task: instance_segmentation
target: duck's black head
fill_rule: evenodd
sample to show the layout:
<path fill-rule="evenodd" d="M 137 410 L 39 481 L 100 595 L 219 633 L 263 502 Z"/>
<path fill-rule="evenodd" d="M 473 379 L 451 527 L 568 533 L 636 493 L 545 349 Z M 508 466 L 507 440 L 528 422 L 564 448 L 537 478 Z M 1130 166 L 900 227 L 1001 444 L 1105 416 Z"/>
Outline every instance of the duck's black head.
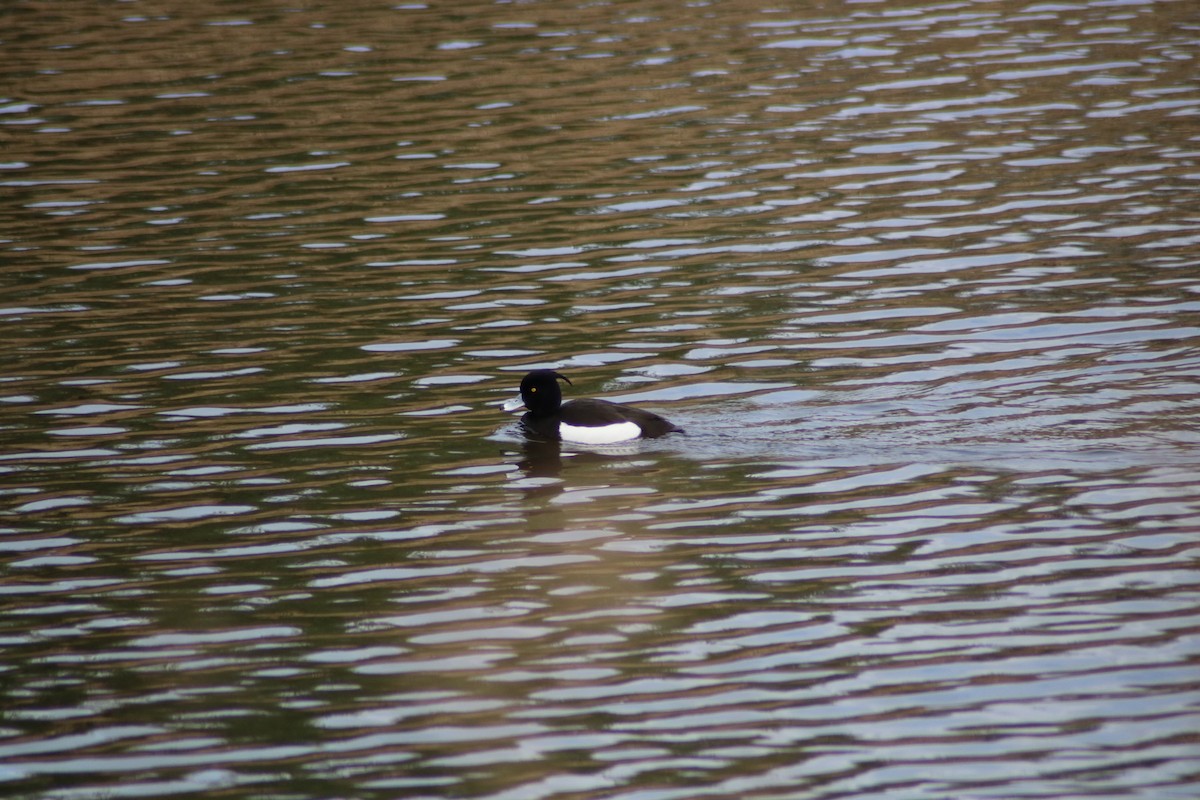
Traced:
<path fill-rule="evenodd" d="M 562 401 L 562 396 L 558 380 L 565 381 L 568 385 L 572 385 L 569 379 L 553 370 L 547 369 L 530 371 L 522 380 L 520 386 L 520 393 L 522 401 L 527 409 L 535 416 L 542 416 L 556 413 Z"/>

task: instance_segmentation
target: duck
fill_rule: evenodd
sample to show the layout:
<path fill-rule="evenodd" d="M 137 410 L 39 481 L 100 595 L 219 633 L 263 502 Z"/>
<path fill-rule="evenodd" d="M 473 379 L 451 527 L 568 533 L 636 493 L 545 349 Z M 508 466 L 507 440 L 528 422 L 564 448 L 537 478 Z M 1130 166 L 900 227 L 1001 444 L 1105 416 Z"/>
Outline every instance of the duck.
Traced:
<path fill-rule="evenodd" d="M 520 422 L 525 433 L 534 437 L 571 443 L 599 445 L 625 442 L 641 438 L 657 438 L 684 430 L 661 416 L 641 409 L 600 399 L 575 399 L 563 402 L 559 381 L 574 386 L 567 377 L 551 369 L 537 369 L 526 374 L 520 384 L 520 396 L 503 404 L 504 411 L 527 410 Z"/>

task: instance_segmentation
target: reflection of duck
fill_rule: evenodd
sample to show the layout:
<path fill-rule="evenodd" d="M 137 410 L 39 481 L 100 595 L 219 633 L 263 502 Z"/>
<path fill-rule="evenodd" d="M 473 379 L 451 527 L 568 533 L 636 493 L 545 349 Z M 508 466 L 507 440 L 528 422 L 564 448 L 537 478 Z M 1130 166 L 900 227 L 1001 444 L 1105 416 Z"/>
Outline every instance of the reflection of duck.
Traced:
<path fill-rule="evenodd" d="M 530 440 L 523 444 L 523 458 L 517 464 L 527 478 L 556 478 L 560 476 L 563 466 L 562 454 L 559 442 Z"/>
<path fill-rule="evenodd" d="M 611 446 L 571 447 L 565 449 L 562 442 L 528 437 L 521 445 L 521 449 L 515 464 L 521 470 L 523 478 L 560 478 L 568 463 L 574 464 L 586 473 L 589 468 L 603 468 L 624 457 L 637 455 L 639 451 L 635 444 L 620 444 Z"/>
<path fill-rule="evenodd" d="M 683 430 L 659 415 L 636 408 L 599 399 L 579 399 L 563 402 L 558 380 L 571 384 L 570 380 L 553 370 L 543 369 L 530 372 L 521 380 L 519 398 L 504 404 L 505 411 L 517 410 L 523 406 L 529 410 L 520 419 L 525 434 L 546 439 L 585 444 L 608 444 L 642 438 L 655 438 Z"/>

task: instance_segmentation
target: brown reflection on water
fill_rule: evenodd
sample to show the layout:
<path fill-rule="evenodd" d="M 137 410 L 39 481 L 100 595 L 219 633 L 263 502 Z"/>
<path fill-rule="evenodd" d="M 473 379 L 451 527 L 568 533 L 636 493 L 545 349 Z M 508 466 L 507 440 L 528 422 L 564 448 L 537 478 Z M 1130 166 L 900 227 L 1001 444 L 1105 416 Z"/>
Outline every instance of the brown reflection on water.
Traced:
<path fill-rule="evenodd" d="M 0 378 L 0 778 L 13 793 L 59 798 L 180 794 L 431 797 L 803 796 L 1043 797 L 1184 792 L 1193 773 L 1197 383 L 1194 34 L 1191 4 L 820 4 L 795 11 L 746 3 L 368 5 L 267 9 L 168 1 L 90 7 L 24 3 L 9 15 L 0 107 L 3 280 L 0 313 L 6 348 Z M 622 451 L 589 452 L 522 441 L 497 406 L 539 364 L 568 372 L 576 395 L 620 398 L 669 415 L 689 432 Z"/>

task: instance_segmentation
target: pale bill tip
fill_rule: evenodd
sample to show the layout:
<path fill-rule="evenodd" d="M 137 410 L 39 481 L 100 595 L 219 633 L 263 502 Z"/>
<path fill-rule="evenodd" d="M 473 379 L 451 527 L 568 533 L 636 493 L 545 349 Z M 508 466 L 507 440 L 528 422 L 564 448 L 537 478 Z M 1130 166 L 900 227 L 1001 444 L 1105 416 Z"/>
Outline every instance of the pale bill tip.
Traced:
<path fill-rule="evenodd" d="M 519 396 L 510 399 L 504 402 L 501 407 L 504 412 L 511 412 L 523 409 L 525 408 L 523 400 Z"/>

